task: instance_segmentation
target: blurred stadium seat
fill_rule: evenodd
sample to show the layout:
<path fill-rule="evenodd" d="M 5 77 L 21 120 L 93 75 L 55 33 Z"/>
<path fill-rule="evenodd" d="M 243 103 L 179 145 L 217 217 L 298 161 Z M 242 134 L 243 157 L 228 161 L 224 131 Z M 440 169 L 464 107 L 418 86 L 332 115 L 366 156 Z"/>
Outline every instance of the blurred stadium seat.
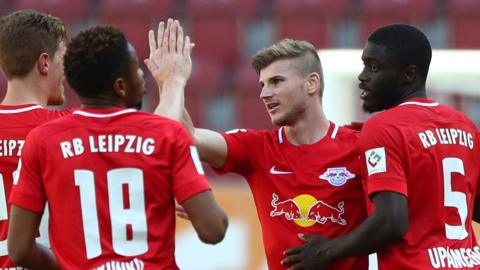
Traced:
<path fill-rule="evenodd" d="M 107 21 L 116 20 L 136 20 L 141 19 L 146 20 L 155 19 L 158 21 L 167 19 L 167 17 L 172 15 L 174 4 L 174 0 L 103 0 L 99 2 L 99 14 L 102 19 Z"/>
<path fill-rule="evenodd" d="M 289 38 L 302 40 L 306 40 L 314 44 L 318 48 L 323 48 L 331 46 L 335 30 L 336 24 L 345 11 L 346 4 L 346 0 L 338 0 L 334 1 L 328 0 L 278 0 L 273 2 L 274 16 L 275 23 L 278 29 L 277 34 L 277 39 Z"/>
<path fill-rule="evenodd" d="M 435 4 L 435 0 L 363 0 L 360 4 L 359 8 L 360 16 L 360 25 L 359 46 L 363 46 L 370 33 L 380 26 L 396 23 L 407 23 L 420 26 L 432 17 Z"/>
<path fill-rule="evenodd" d="M 25 9 L 33 9 L 47 13 L 56 16 L 60 18 L 69 26 L 73 26 L 78 23 L 82 21 L 87 19 L 88 10 L 89 6 L 89 0 L 24 0 L 16 0 L 11 2 L 14 10 Z"/>
<path fill-rule="evenodd" d="M 148 29 L 157 29 L 157 23 L 162 20 L 165 21 L 173 14 L 173 0 L 104 0 L 99 2 L 99 6 L 98 11 L 100 19 L 105 23 L 116 26 L 124 32 L 127 38 L 135 47 L 139 56 L 140 61 L 148 56 L 149 52 L 148 43 Z"/>
<path fill-rule="evenodd" d="M 451 0 L 448 2 L 449 8 L 450 46 L 456 48 L 480 48 L 480 36 L 477 31 L 480 27 L 480 1 L 476 0 Z"/>
<path fill-rule="evenodd" d="M 193 62 L 192 74 L 188 82 L 185 90 L 186 92 L 186 97 L 185 104 L 195 124 L 201 127 L 205 122 L 206 100 L 219 92 L 222 73 L 222 67 L 214 61 L 200 57 L 194 56 L 192 60 Z"/>
<path fill-rule="evenodd" d="M 186 12 L 189 28 L 188 32 L 191 33 L 192 38 L 196 45 L 194 52 L 203 58 L 209 58 L 213 61 L 216 61 L 222 65 L 228 65 L 235 64 L 239 58 L 241 49 L 245 40 L 243 28 L 246 20 L 257 13 L 258 7 L 257 0 L 191 0 L 187 2 Z"/>
<path fill-rule="evenodd" d="M 244 63 L 238 66 L 235 76 L 235 90 L 237 106 L 236 114 L 236 121 L 239 128 L 265 129 L 273 127 L 264 104 L 260 98 L 261 88 L 258 81 L 258 76 L 249 63 Z"/>

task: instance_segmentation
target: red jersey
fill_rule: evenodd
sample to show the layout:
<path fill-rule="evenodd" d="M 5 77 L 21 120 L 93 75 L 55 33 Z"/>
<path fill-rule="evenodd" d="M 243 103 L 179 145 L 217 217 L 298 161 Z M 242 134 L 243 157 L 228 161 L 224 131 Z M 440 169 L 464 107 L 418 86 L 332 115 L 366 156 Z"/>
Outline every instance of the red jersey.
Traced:
<path fill-rule="evenodd" d="M 320 141 L 313 144 L 296 146 L 291 144 L 286 137 L 284 128 L 272 131 L 235 130 L 223 134 L 228 146 L 228 156 L 222 172 L 237 172 L 246 178 L 251 189 L 262 229 L 264 244 L 269 270 L 288 269 L 279 262 L 286 257 L 282 254 L 286 249 L 303 243 L 298 237 L 298 233 L 317 234 L 334 238 L 345 234 L 353 229 L 365 219 L 367 214 L 362 186 L 357 144 L 358 140 L 358 133 L 331 123 L 328 132 Z M 337 261 L 328 269 L 368 269 L 368 257 L 356 257 Z"/>
<path fill-rule="evenodd" d="M 18 105 L 14 106 L 0 105 L 0 269 L 16 266 L 8 257 L 7 246 L 7 237 L 8 227 L 9 207 L 7 203 L 14 179 L 18 177 L 17 165 L 20 158 L 22 149 L 27 135 L 32 129 L 46 122 L 70 113 L 70 111 L 62 111 L 50 110 L 43 108 L 40 105 L 30 104 Z"/>
<path fill-rule="evenodd" d="M 477 128 L 465 115 L 446 106 L 440 105 L 428 99 L 412 99 L 397 106 L 373 116 L 362 128 L 360 147 L 362 153 L 361 157 L 366 166 L 364 170 L 368 195 L 381 191 L 390 191 L 397 192 L 407 197 L 409 221 L 408 229 L 402 240 L 378 251 L 379 269 L 383 270 L 436 269 L 480 269 L 480 250 L 471 225 L 475 194 L 480 195 L 479 179 L 480 141 Z"/>
<path fill-rule="evenodd" d="M 165 269 L 178 269 L 174 257 L 175 199 L 180 203 L 197 194 L 210 189 L 203 173 L 193 141 L 186 130 L 177 122 L 158 116 L 129 109 L 114 108 L 98 110 L 83 109 L 34 129 L 27 138 L 22 157 L 22 165 L 19 182 L 14 187 L 10 200 L 12 204 L 40 214 L 47 200 L 50 210 L 49 228 L 51 247 L 62 269 Z"/>

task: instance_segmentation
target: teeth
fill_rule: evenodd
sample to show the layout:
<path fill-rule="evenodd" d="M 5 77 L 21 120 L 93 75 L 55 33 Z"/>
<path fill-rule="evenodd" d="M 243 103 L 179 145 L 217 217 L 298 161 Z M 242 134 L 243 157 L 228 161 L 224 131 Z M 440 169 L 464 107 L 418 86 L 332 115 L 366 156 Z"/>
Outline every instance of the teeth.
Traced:
<path fill-rule="evenodd" d="M 360 97 L 363 98 L 367 96 L 369 94 L 364 90 L 362 90 L 360 94 Z"/>

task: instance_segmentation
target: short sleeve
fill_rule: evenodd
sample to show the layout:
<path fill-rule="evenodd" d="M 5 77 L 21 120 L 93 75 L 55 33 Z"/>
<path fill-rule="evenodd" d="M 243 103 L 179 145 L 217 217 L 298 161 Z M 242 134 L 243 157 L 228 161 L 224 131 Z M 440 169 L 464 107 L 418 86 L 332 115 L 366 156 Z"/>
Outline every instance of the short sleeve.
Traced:
<path fill-rule="evenodd" d="M 257 136 L 256 132 L 251 130 L 241 129 L 237 129 L 228 131 L 221 134 L 226 141 L 227 145 L 227 158 L 224 167 L 221 169 L 214 169 L 216 172 L 221 174 L 229 172 L 234 172 L 244 176 L 248 175 L 251 171 L 251 161 L 254 154 L 259 155 L 258 151 L 251 151 L 253 145 L 255 145 L 255 140 Z"/>
<path fill-rule="evenodd" d="M 180 203 L 201 192 L 212 189 L 211 188 L 204 175 L 204 171 L 197 152 L 197 148 L 194 146 L 193 141 L 185 129 L 179 126 L 179 130 L 175 137 L 173 145 L 172 172 L 173 189 L 176 200 Z"/>
<path fill-rule="evenodd" d="M 13 187 L 9 200 L 10 203 L 34 212 L 43 213 L 44 207 L 46 202 L 46 198 L 42 178 L 42 173 L 40 163 L 40 158 L 45 158 L 42 154 L 40 148 L 42 144 L 39 140 L 36 139 L 34 130 L 27 137 L 22 153 L 22 157 L 19 163 L 20 171 L 18 181 Z"/>
<path fill-rule="evenodd" d="M 364 178 L 366 182 L 366 189 L 368 196 L 380 191 L 393 191 L 408 196 L 407 185 L 404 162 L 405 158 L 401 147 L 404 145 L 404 140 L 400 130 L 393 125 L 372 119 L 371 122 L 367 122 L 362 129 L 360 139 L 360 152 L 362 164 L 366 169 L 362 171 L 365 173 Z"/>

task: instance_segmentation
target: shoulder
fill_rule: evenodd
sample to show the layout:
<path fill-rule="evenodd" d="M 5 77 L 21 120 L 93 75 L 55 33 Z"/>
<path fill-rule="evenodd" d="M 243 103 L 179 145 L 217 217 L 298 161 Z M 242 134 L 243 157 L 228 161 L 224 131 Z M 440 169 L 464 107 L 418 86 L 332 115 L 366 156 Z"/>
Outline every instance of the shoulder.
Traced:
<path fill-rule="evenodd" d="M 336 136 L 337 139 L 343 142 L 352 142 L 354 143 L 358 141 L 360 137 L 360 131 L 351 129 L 352 128 L 342 126 L 338 126 L 338 130 Z"/>
<path fill-rule="evenodd" d="M 234 129 L 219 133 L 225 138 L 228 145 L 232 146 L 232 144 L 236 144 L 256 147 L 257 146 L 267 144 L 271 144 L 276 141 L 281 141 L 283 138 L 281 131 L 277 130 L 263 130 L 245 129 L 242 128 L 238 129 Z"/>

